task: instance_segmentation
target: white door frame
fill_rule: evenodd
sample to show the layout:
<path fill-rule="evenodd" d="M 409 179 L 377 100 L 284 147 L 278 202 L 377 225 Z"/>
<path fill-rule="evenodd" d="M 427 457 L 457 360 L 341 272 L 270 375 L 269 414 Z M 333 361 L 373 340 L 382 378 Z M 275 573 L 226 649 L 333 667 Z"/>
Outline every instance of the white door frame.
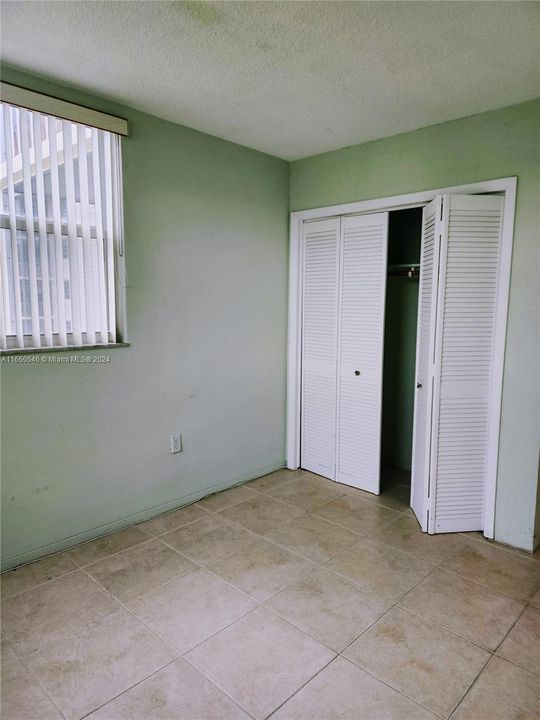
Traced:
<path fill-rule="evenodd" d="M 501 236 L 500 277 L 497 300 L 493 366 L 490 405 L 493 410 L 490 419 L 484 507 L 484 535 L 489 538 L 494 537 L 496 489 L 502 390 L 514 223 L 517 182 L 517 176 L 497 179 L 394 196 L 292 212 L 290 218 L 289 295 L 288 320 L 286 453 L 288 469 L 297 469 L 300 465 L 301 358 L 302 296 L 303 285 L 302 268 L 302 223 L 307 221 L 345 215 L 390 211 L 424 206 L 440 194 L 471 194 L 504 193 L 505 197 Z"/>

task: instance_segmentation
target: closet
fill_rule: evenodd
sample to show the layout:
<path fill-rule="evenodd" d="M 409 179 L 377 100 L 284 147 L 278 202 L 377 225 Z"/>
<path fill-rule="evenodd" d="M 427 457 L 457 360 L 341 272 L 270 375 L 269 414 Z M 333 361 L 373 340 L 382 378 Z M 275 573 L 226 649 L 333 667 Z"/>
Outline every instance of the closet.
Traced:
<path fill-rule="evenodd" d="M 412 463 L 412 442 L 414 414 L 416 343 L 422 225 L 422 207 L 392 211 L 389 215 L 386 298 L 384 337 L 382 426 L 381 443 L 381 492 L 385 492 L 396 482 L 409 485 Z"/>
<path fill-rule="evenodd" d="M 423 207 L 307 220 L 302 223 L 300 258 L 301 290 L 300 408 L 300 466 L 330 479 L 374 493 L 380 493 L 382 460 L 412 468 L 411 505 L 423 529 L 431 533 L 482 529 L 486 474 L 496 472 L 493 465 L 498 437 L 499 373 L 494 371 L 494 347 L 500 279 L 501 228 L 504 197 L 497 195 L 440 195 Z"/>

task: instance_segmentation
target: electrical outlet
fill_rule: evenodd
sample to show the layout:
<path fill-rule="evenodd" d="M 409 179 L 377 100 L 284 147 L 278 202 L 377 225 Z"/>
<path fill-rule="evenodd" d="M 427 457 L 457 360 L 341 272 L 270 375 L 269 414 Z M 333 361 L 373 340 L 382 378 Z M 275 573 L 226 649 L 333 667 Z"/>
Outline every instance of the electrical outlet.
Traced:
<path fill-rule="evenodd" d="M 171 445 L 171 453 L 174 454 L 182 452 L 183 447 L 182 446 L 182 437 L 179 433 L 178 435 L 173 435 L 170 437 Z"/>

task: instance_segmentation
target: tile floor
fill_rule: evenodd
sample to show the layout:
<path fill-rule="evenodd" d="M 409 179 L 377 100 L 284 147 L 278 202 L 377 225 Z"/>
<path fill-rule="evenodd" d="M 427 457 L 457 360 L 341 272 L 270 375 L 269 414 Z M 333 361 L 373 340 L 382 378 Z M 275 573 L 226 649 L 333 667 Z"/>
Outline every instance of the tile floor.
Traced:
<path fill-rule="evenodd" d="M 408 505 L 408 489 L 399 475 L 379 497 L 341 486 L 307 472 L 284 470 L 206 498 L 197 503 L 2 575 L 2 720 L 90 719 L 95 720 L 263 720 L 416 720 L 442 718 L 457 720 L 539 720 L 540 710 L 540 559 L 488 542 L 476 533 L 429 536 L 421 533 Z"/>

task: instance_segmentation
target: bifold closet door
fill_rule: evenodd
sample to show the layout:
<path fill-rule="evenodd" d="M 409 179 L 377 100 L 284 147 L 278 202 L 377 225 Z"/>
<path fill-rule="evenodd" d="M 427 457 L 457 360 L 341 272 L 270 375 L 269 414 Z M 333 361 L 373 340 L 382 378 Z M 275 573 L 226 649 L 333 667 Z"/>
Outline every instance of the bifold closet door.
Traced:
<path fill-rule="evenodd" d="M 431 412 L 433 385 L 432 366 L 434 359 L 436 309 L 439 256 L 439 236 L 435 233 L 438 229 L 437 220 L 441 217 L 442 197 L 438 197 L 424 207 L 422 229 L 417 326 L 414 416 L 411 483 L 411 505 L 422 527 L 422 531 L 427 531 L 427 505 L 429 473 L 429 462 L 431 431 Z"/>
<path fill-rule="evenodd" d="M 435 334 L 433 356 L 428 382 L 432 384 L 432 396 L 428 412 L 431 416 L 428 451 L 423 454 L 423 470 L 428 476 L 423 500 L 425 525 L 430 533 L 482 530 L 484 526 L 484 498 L 488 471 L 496 473 L 495 464 L 489 462 L 498 445 L 498 427 L 490 430 L 491 414 L 497 411 L 491 404 L 497 310 L 499 290 L 503 198 L 498 196 L 467 195 L 444 195 L 436 217 L 434 243 L 439 245 L 438 281 L 435 312 L 431 316 Z M 415 445 L 421 444 L 422 424 L 415 421 Z M 415 465 L 413 497 L 417 489 L 419 468 Z"/>
<path fill-rule="evenodd" d="M 338 377 L 337 400 L 336 481 L 378 494 L 380 491 L 380 467 L 384 322 L 387 267 L 388 213 L 342 217 L 339 303 L 338 312 Z"/>
<path fill-rule="evenodd" d="M 335 476 L 336 390 L 337 366 L 337 337 L 339 272 L 340 218 L 304 223 L 303 236 L 302 371 L 301 432 L 301 467 L 334 480 Z"/>

